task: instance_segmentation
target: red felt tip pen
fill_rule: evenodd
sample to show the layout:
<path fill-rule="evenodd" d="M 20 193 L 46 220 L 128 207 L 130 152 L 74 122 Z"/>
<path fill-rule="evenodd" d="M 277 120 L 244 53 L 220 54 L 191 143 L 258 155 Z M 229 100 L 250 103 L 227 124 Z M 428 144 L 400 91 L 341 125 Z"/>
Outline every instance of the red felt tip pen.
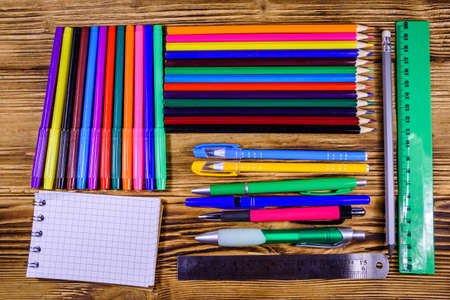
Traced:
<path fill-rule="evenodd" d="M 363 216 L 366 211 L 362 208 L 354 208 L 345 205 L 342 206 L 305 207 L 276 209 L 259 209 L 249 210 L 227 211 L 205 214 L 199 216 L 199 219 L 203 219 L 216 221 L 231 222 L 241 221 L 242 222 L 255 222 L 278 221 L 343 221 L 352 218 L 352 216 Z"/>

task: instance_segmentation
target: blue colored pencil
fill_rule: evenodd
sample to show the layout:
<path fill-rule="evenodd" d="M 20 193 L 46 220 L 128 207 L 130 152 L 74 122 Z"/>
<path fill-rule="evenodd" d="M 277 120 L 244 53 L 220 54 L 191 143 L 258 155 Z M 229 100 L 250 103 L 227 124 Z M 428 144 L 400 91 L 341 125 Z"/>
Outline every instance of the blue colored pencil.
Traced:
<path fill-rule="evenodd" d="M 95 79 L 96 75 L 97 53 L 98 43 L 99 27 L 93 26 L 90 31 L 89 49 L 88 56 L 83 105 L 83 109 L 82 126 L 80 130 L 80 137 L 78 158 L 77 177 L 77 189 L 85 189 L 86 187 L 88 168 L 90 140 L 94 95 Z"/>
<path fill-rule="evenodd" d="M 228 58 L 285 58 L 308 57 L 347 57 L 354 58 L 370 55 L 374 52 L 369 52 L 364 50 L 354 49 L 347 49 L 343 50 L 240 50 L 218 51 L 165 51 L 165 59 L 205 59 Z"/>
<path fill-rule="evenodd" d="M 281 82 L 298 83 L 321 82 L 357 82 L 365 80 L 372 79 L 371 77 L 364 76 L 353 74 L 278 74 L 274 75 L 270 74 L 256 74 L 252 75 L 248 74 L 169 74 L 165 76 L 165 82 L 170 83 L 257 83 L 261 82 L 266 83 Z"/>
<path fill-rule="evenodd" d="M 153 86 L 153 30 L 152 25 L 145 25 L 144 28 L 144 162 L 145 188 L 148 190 L 154 190 L 155 168 L 154 141 L 154 119 Z"/>

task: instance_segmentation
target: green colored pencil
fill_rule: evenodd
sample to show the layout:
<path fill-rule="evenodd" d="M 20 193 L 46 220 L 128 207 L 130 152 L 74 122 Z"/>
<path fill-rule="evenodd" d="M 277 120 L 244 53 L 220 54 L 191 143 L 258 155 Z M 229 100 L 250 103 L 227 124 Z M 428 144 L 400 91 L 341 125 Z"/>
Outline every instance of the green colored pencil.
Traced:
<path fill-rule="evenodd" d="M 164 99 L 164 103 L 165 107 L 359 107 L 373 104 L 373 102 L 363 100 L 349 99 Z"/>
<path fill-rule="evenodd" d="M 370 72 L 371 70 L 367 68 L 351 66 L 252 66 L 248 67 L 165 67 L 165 74 L 173 75 L 209 74 L 214 75 L 218 74 L 222 75 L 239 74 L 249 75 L 256 74 L 360 74 Z"/>

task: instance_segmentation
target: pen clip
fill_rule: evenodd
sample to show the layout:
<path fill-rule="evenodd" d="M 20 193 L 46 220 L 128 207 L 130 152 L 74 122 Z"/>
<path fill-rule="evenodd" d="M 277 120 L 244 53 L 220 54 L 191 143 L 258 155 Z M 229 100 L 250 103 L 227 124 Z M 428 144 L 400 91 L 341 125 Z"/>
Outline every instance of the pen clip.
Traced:
<path fill-rule="evenodd" d="M 298 247 L 305 247 L 320 248 L 333 249 L 337 248 L 341 248 L 348 244 L 351 241 L 347 241 L 343 240 L 339 242 L 334 244 L 315 244 L 299 243 L 295 245 Z"/>
<path fill-rule="evenodd" d="M 299 192 L 299 194 L 306 195 L 320 195 L 324 196 L 329 195 L 336 195 L 345 194 L 353 192 L 354 191 L 350 188 L 346 188 L 342 189 L 337 189 L 333 192 L 324 193 L 320 192 Z"/>
<path fill-rule="evenodd" d="M 231 148 L 238 149 L 241 147 L 237 144 L 220 144 L 210 143 L 206 143 L 204 144 L 200 144 L 194 147 L 193 152 L 194 156 L 198 158 L 224 158 L 225 154 L 225 148 Z M 214 152 L 218 150 L 222 150 L 223 154 L 218 154 Z"/>
<path fill-rule="evenodd" d="M 206 161 L 194 161 L 192 164 L 191 169 L 195 174 L 203 176 L 207 176 L 224 177 L 238 176 L 238 172 L 234 171 L 226 171 L 210 168 L 215 165 L 223 162 L 213 161 L 212 162 Z"/>

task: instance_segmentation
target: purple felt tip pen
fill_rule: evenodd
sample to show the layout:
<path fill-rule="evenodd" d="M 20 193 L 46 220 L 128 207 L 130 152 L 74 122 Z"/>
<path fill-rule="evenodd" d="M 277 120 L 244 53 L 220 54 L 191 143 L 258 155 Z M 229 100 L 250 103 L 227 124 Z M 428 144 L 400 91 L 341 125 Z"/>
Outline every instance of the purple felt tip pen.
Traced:
<path fill-rule="evenodd" d="M 45 162 L 48 138 L 50 118 L 51 116 L 54 96 L 60 56 L 62 40 L 63 28 L 61 27 L 56 27 L 50 64 L 45 98 L 41 123 L 39 130 L 33 166 L 32 174 L 31 187 L 36 188 L 40 187 L 41 180 Z"/>

